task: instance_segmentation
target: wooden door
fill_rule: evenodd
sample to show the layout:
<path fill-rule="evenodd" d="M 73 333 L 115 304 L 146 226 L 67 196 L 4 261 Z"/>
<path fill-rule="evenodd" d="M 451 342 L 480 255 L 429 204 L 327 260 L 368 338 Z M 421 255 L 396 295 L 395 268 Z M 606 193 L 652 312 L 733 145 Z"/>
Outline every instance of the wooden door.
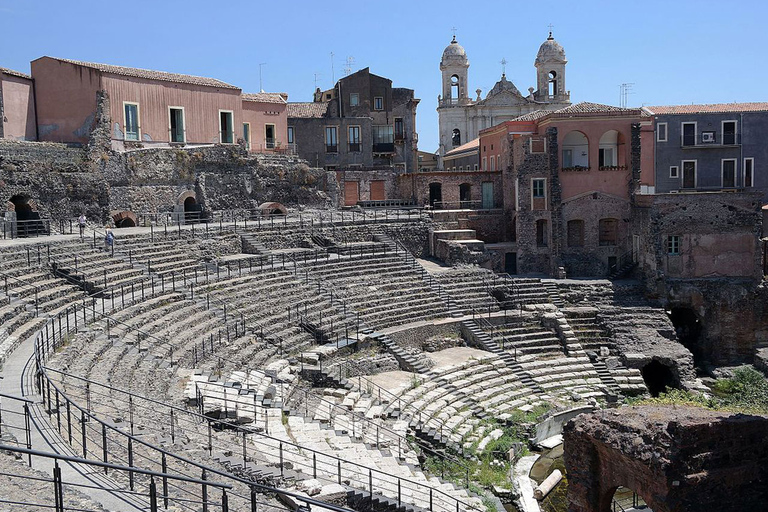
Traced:
<path fill-rule="evenodd" d="M 357 181 L 349 182 L 349 181 L 344 183 L 344 201 L 345 206 L 351 206 L 356 205 L 359 200 L 359 185 Z"/>
<path fill-rule="evenodd" d="M 371 181 L 370 186 L 370 200 L 377 200 L 382 201 L 386 199 L 385 192 L 385 182 L 382 180 L 375 181 Z"/>

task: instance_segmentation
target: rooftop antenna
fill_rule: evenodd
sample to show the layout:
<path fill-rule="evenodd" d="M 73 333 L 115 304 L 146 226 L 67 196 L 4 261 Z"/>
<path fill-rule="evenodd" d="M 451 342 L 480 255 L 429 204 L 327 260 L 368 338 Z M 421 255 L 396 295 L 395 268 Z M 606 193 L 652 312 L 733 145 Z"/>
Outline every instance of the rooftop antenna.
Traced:
<path fill-rule="evenodd" d="M 262 78 L 262 67 L 267 64 L 265 63 L 259 63 L 259 72 L 260 88 L 259 86 L 260 92 L 264 92 Z"/>
<path fill-rule="evenodd" d="M 314 90 L 316 90 L 319 88 L 317 87 L 318 79 L 323 76 L 319 73 L 315 72 L 314 75 Z"/>
<path fill-rule="evenodd" d="M 629 94 L 634 94 L 631 91 L 634 83 L 623 83 L 619 85 L 620 89 L 620 108 L 627 108 L 627 98 Z"/>
<path fill-rule="evenodd" d="M 353 56 L 349 56 L 346 58 L 346 62 L 344 70 L 345 77 L 351 74 L 352 69 L 354 65 L 355 60 Z"/>
<path fill-rule="evenodd" d="M 335 85 L 335 81 L 334 62 L 334 52 L 330 52 L 331 65 L 332 71 L 332 86 Z"/>

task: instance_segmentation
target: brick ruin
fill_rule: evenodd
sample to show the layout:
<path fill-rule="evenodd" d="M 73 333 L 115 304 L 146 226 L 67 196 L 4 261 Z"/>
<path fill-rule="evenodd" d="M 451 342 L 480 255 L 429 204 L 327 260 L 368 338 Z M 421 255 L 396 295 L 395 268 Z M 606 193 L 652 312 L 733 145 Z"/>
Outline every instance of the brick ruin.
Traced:
<path fill-rule="evenodd" d="M 664 407 L 630 407 L 581 415 L 567 423 L 564 428 L 565 460 L 569 481 L 568 494 L 569 512 L 605 512 L 609 510 L 614 493 L 619 486 L 629 488 L 641 496 L 652 510 L 659 512 L 712 510 L 723 511 L 763 510 L 768 499 L 768 439 L 765 435 L 768 417 L 710 411 L 697 407 Z"/>

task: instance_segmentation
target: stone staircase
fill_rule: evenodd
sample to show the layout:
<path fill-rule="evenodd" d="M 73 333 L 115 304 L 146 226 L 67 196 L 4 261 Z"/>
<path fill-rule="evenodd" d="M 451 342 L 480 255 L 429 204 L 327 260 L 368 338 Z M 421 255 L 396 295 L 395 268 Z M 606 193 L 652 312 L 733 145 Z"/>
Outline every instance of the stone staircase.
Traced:
<path fill-rule="evenodd" d="M 462 330 L 465 334 L 468 334 L 467 339 L 472 341 L 483 349 L 497 355 L 511 369 L 516 373 L 524 385 L 538 392 L 542 391 L 536 382 L 523 369 L 520 365 L 508 351 L 504 350 L 473 320 L 465 320 L 461 322 Z"/>

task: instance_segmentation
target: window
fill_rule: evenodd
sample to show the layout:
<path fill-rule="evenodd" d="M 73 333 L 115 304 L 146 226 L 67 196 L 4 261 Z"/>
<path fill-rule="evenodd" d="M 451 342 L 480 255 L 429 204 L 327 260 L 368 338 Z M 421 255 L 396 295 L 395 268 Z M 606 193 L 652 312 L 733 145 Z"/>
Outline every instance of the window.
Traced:
<path fill-rule="evenodd" d="M 615 166 L 615 155 L 614 148 L 599 148 L 599 160 L 598 164 L 600 167 L 611 166 Z"/>
<path fill-rule="evenodd" d="M 667 251 L 669 255 L 680 255 L 680 235 L 671 235 L 667 237 Z"/>
<path fill-rule="evenodd" d="M 584 220 L 569 220 L 567 223 L 567 243 L 568 247 L 583 247 L 584 243 Z"/>
<path fill-rule="evenodd" d="M 695 160 L 690 161 L 682 161 L 682 170 L 683 174 L 682 179 L 682 189 L 692 189 L 696 188 L 697 177 L 696 174 L 696 166 L 697 164 Z"/>
<path fill-rule="evenodd" d="M 487 171 L 488 170 L 487 163 L 487 158 L 485 155 L 482 159 L 482 169 L 483 171 Z"/>
<path fill-rule="evenodd" d="M 454 100 L 459 98 L 460 93 L 459 86 L 459 79 L 458 75 L 452 75 L 450 81 L 450 98 Z"/>
<path fill-rule="evenodd" d="M 399 117 L 395 117 L 394 122 L 395 140 L 404 140 L 404 131 L 403 118 Z"/>
<path fill-rule="evenodd" d="M 547 220 L 541 219 L 536 221 L 536 241 L 538 247 L 547 247 L 548 243 Z"/>
<path fill-rule="evenodd" d="M 275 132 L 276 132 L 274 124 L 265 124 L 265 141 L 267 149 L 273 149 L 276 145 L 276 141 Z"/>
<path fill-rule="evenodd" d="M 456 147 L 461 145 L 461 134 L 459 129 L 455 128 L 452 132 L 452 147 Z"/>
<path fill-rule="evenodd" d="M 225 111 L 219 110 L 220 120 L 220 143 L 230 144 L 234 143 L 233 113 L 232 111 Z"/>
<path fill-rule="evenodd" d="M 136 141 L 140 140 L 139 108 L 139 103 L 132 103 L 124 102 L 124 136 L 125 140 L 132 140 Z"/>
<path fill-rule="evenodd" d="M 181 107 L 169 107 L 169 126 L 170 136 L 169 138 L 170 142 L 181 143 L 185 143 L 184 109 Z"/>
<path fill-rule="evenodd" d="M 737 143 L 736 136 L 736 121 L 722 121 L 722 144 L 727 145 L 734 145 Z"/>
<path fill-rule="evenodd" d="M 251 149 L 250 124 L 250 123 L 243 123 L 243 138 L 245 142 L 246 147 L 246 151 Z"/>
<path fill-rule="evenodd" d="M 348 130 L 348 134 L 349 152 L 357 152 L 361 151 L 360 138 L 360 126 L 349 126 Z"/>
<path fill-rule="evenodd" d="M 618 219 L 599 219 L 599 246 L 613 246 L 617 245 L 618 233 Z"/>
<path fill-rule="evenodd" d="M 353 107 L 359 106 L 359 93 L 350 93 L 350 97 L 349 102 L 350 106 Z"/>
<path fill-rule="evenodd" d="M 546 179 L 541 179 L 537 178 L 532 180 L 532 194 L 533 198 L 544 198 L 545 196 Z"/>
<path fill-rule="evenodd" d="M 374 110 L 382 110 L 384 109 L 383 104 L 383 97 L 377 96 L 378 97 L 374 97 Z"/>
<path fill-rule="evenodd" d="M 496 170 L 496 161 L 493 155 L 490 158 L 490 171 L 493 172 Z"/>
<path fill-rule="evenodd" d="M 564 149 L 563 152 L 563 162 L 562 167 L 567 168 L 573 167 L 573 151 L 570 149 Z"/>
<path fill-rule="evenodd" d="M 287 140 L 288 144 L 293 144 L 294 142 L 294 127 L 288 125 L 287 130 Z"/>
<path fill-rule="evenodd" d="M 474 164 L 474 171 L 478 171 L 478 164 Z"/>
<path fill-rule="evenodd" d="M 736 184 L 736 159 L 723 159 L 721 163 L 722 181 L 722 188 L 735 188 Z"/>
<path fill-rule="evenodd" d="M 326 153 L 338 153 L 338 141 L 337 126 L 327 126 L 325 129 L 325 137 Z"/>
<path fill-rule="evenodd" d="M 670 178 L 679 178 L 679 167 L 677 166 L 670 166 L 669 175 Z"/>
<path fill-rule="evenodd" d="M 498 155 L 496 156 L 497 168 L 500 172 L 501 170 L 501 166 L 500 155 Z"/>
<path fill-rule="evenodd" d="M 557 85 L 557 74 L 554 70 L 549 72 L 548 89 L 548 95 L 551 97 L 556 95 L 558 90 Z"/>
<path fill-rule="evenodd" d="M 753 187 L 754 171 L 753 172 L 754 162 L 754 158 L 744 158 L 743 172 L 744 174 L 743 179 L 743 183 L 744 187 Z"/>
<path fill-rule="evenodd" d="M 533 137 L 530 139 L 530 153 L 546 153 L 546 139 L 542 137 Z"/>
<path fill-rule="evenodd" d="M 373 135 L 373 151 L 381 153 L 384 152 L 394 152 L 394 139 L 393 126 L 389 125 L 378 125 L 372 127 Z"/>
<path fill-rule="evenodd" d="M 667 140 L 667 123 L 658 123 L 657 126 L 657 142 L 666 142 Z"/>
<path fill-rule="evenodd" d="M 682 123 L 682 146 L 694 146 L 696 143 L 696 122 L 688 122 L 686 123 Z"/>

